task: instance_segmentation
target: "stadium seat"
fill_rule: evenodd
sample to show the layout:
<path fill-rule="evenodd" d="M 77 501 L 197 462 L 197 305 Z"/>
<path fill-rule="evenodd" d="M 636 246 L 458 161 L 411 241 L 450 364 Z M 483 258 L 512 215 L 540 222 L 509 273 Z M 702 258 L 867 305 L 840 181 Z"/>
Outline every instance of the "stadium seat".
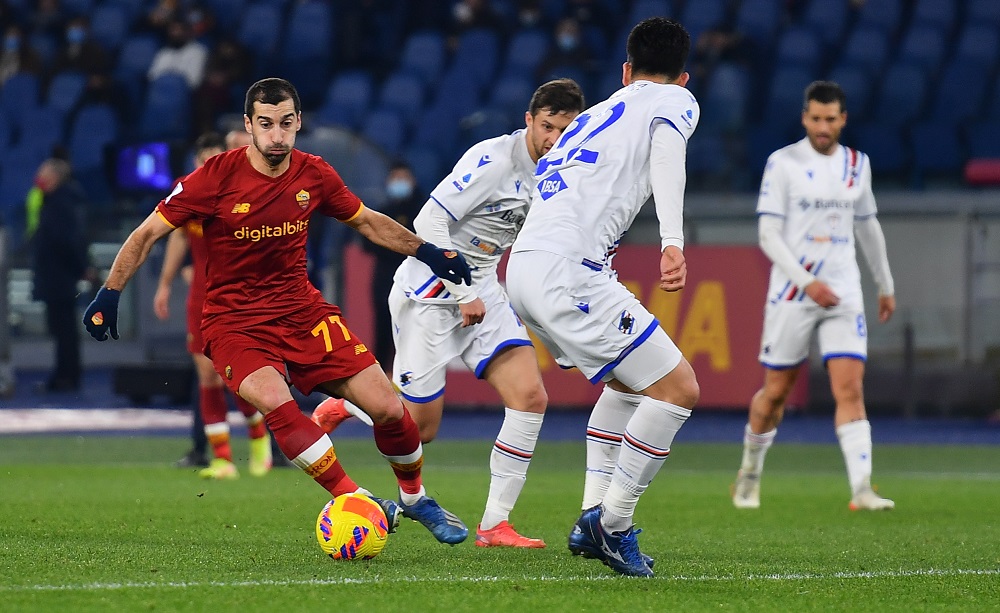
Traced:
<path fill-rule="evenodd" d="M 186 80 L 179 74 L 168 73 L 161 76 L 149 84 L 143 109 L 140 115 L 138 136 L 142 139 L 154 140 L 161 139 L 187 139 L 190 135 L 190 93 Z"/>
<path fill-rule="evenodd" d="M 95 8 L 90 18 L 90 29 L 91 37 L 113 54 L 117 53 L 129 31 L 130 18 L 125 8 L 116 4 L 102 4 Z"/>
<path fill-rule="evenodd" d="M 726 153 L 725 143 L 722 136 L 718 134 L 705 134 L 699 133 L 697 138 L 692 138 L 687 147 L 686 166 L 687 172 L 695 178 L 719 177 L 725 172 L 729 163 L 729 157 Z"/>
<path fill-rule="evenodd" d="M 905 34 L 900 45 L 897 61 L 917 64 L 923 67 L 928 74 L 935 74 L 940 67 L 946 53 L 945 38 L 941 30 L 937 27 L 925 24 L 915 24 Z"/>
<path fill-rule="evenodd" d="M 852 138 L 845 143 L 850 146 L 855 146 L 869 156 L 873 172 L 878 173 L 900 175 L 904 170 L 908 161 L 908 156 L 902 139 L 900 129 L 877 121 L 851 127 Z"/>
<path fill-rule="evenodd" d="M 236 39 L 253 54 L 255 62 L 255 71 L 258 76 L 269 73 L 271 66 L 276 64 L 273 58 L 277 54 L 280 38 L 283 32 L 283 18 L 279 5 L 263 0 L 259 0 L 247 7 L 243 14 Z"/>
<path fill-rule="evenodd" d="M 418 189 L 426 193 L 431 192 L 443 178 L 448 169 L 442 168 L 441 157 L 438 151 L 430 147 L 417 145 L 407 149 L 404 155 L 404 159 L 411 168 L 417 181 Z"/>
<path fill-rule="evenodd" d="M 972 23 L 968 25 L 959 32 L 955 47 L 955 57 L 965 63 L 973 63 L 980 67 L 983 73 L 987 74 L 993 71 L 1000 56 L 1000 33 L 996 27 Z"/>
<path fill-rule="evenodd" d="M 461 74 L 467 84 L 475 86 L 480 93 L 497 72 L 499 48 L 498 36 L 494 31 L 483 29 L 474 29 L 461 34 L 449 72 Z"/>
<path fill-rule="evenodd" d="M 952 0 L 916 0 L 916 4 L 913 9 L 913 24 L 919 24 L 932 25 L 940 29 L 946 34 L 951 32 L 956 22 L 956 3 Z"/>
<path fill-rule="evenodd" d="M 432 104 L 439 107 L 448 109 L 452 111 L 454 118 L 450 121 L 472 112 L 477 108 L 480 97 L 478 87 L 471 86 L 464 69 L 458 65 L 449 69 L 438 83 Z"/>
<path fill-rule="evenodd" d="M 461 152 L 458 142 L 459 132 L 459 124 L 451 107 L 437 103 L 423 111 L 414 131 L 413 139 L 410 145 L 414 147 L 428 147 L 438 152 L 443 165 L 450 167 L 458 157 Z"/>
<path fill-rule="evenodd" d="M 72 17 L 83 16 L 89 16 L 93 10 L 94 0 L 61 0 L 59 4 L 61 9 L 65 15 Z"/>
<path fill-rule="evenodd" d="M 751 184 L 758 186 L 767 160 L 771 153 L 802 138 L 802 133 L 793 135 L 779 127 L 766 124 L 751 124 L 746 131 L 744 148 L 746 152 L 746 168 L 751 178 Z"/>
<path fill-rule="evenodd" d="M 5 149 L 13 143 L 13 133 L 7 117 L 0 111 L 0 150 Z"/>
<path fill-rule="evenodd" d="M 814 80 L 812 71 L 799 67 L 789 68 L 780 68 L 774 72 L 766 99 L 764 103 L 762 123 L 779 128 L 779 133 L 785 135 L 799 128 L 804 90 Z"/>
<path fill-rule="evenodd" d="M 877 27 L 862 27 L 858 26 L 849 36 L 846 43 L 842 46 L 839 58 L 839 62 L 859 65 L 866 67 L 870 74 L 878 74 L 884 67 L 889 56 L 889 44 L 887 34 Z"/>
<path fill-rule="evenodd" d="M 382 86 L 378 99 L 379 108 L 397 111 L 408 125 L 412 124 L 423 107 L 424 99 L 424 86 L 420 77 L 413 73 L 398 71 L 388 77 Z"/>
<path fill-rule="evenodd" d="M 367 71 L 359 70 L 341 73 L 334 78 L 330 84 L 324 101 L 317 115 L 317 119 L 324 123 L 341 125 L 353 130 L 358 128 L 374 97 L 372 77 Z"/>
<path fill-rule="evenodd" d="M 690 33 L 693 45 L 697 40 L 700 34 L 706 30 L 723 25 L 726 15 L 726 0 L 700 0 L 686 3 L 679 20 Z"/>
<path fill-rule="evenodd" d="M 144 15 L 149 9 L 151 4 L 149 0 L 102 0 L 103 4 L 116 6 L 124 10 L 126 16 L 129 23 L 133 23 Z"/>
<path fill-rule="evenodd" d="M 921 174 L 940 175 L 951 174 L 956 176 L 964 161 L 957 130 L 954 126 L 943 124 L 931 118 L 931 120 L 915 124 L 910 129 L 910 143 L 913 154 L 913 162 L 915 170 Z"/>
<path fill-rule="evenodd" d="M 25 201 L 34 179 L 37 169 L 45 157 L 32 150 L 19 147 L 13 147 L 0 152 L 0 186 L 0 216 L 9 230 L 12 246 L 20 245 L 22 239 L 25 217 Z"/>
<path fill-rule="evenodd" d="M 747 69 L 733 63 L 724 63 L 717 66 L 708 78 L 706 92 L 700 101 L 701 109 L 701 118 L 698 128 L 698 133 L 707 132 L 734 132 L 742 128 L 745 122 L 747 102 L 747 94 L 751 80 L 751 76 Z"/>
<path fill-rule="evenodd" d="M 65 118 L 79 103 L 86 84 L 86 78 L 82 73 L 70 71 L 60 73 L 54 76 L 48 85 L 47 94 L 47 100 L 48 106 L 58 111 Z"/>
<path fill-rule="evenodd" d="M 39 79 L 35 74 L 24 72 L 18 72 L 7 79 L 0 88 L 0 112 L 4 113 L 8 118 L 13 117 L 23 109 L 38 106 L 40 99 L 40 84 Z"/>
<path fill-rule="evenodd" d="M 937 122 L 950 126 L 956 126 L 982 114 L 987 89 L 987 85 L 980 67 L 956 57 L 941 73 L 941 77 L 935 84 L 929 110 L 926 116 Z"/>
<path fill-rule="evenodd" d="M 310 0 L 305 2 L 293 4 L 284 29 L 284 40 L 282 56 L 284 61 L 299 62 L 329 61 L 334 43 L 331 8 L 328 3 L 317 0 Z"/>
<path fill-rule="evenodd" d="M 220 32 L 225 36 L 234 35 L 238 29 L 246 4 L 246 0 L 206 0 L 206 5 L 212 13 Z"/>
<path fill-rule="evenodd" d="M 890 67 L 883 78 L 875 107 L 874 120 L 888 126 L 900 126 L 918 117 L 923 109 L 928 90 L 927 78 L 921 67 L 913 64 L 897 63 Z"/>
<path fill-rule="evenodd" d="M 859 12 L 858 27 L 865 26 L 874 26 L 883 30 L 884 34 L 893 35 L 899 30 L 902 21 L 903 12 L 902 5 L 902 0 L 866 0 Z"/>
<path fill-rule="evenodd" d="M 534 90 L 532 83 L 527 77 L 511 74 L 501 78 L 491 89 L 492 95 L 490 99 L 490 105 L 495 108 L 500 109 L 512 116 L 522 113 L 528 109 L 529 102 Z"/>
<path fill-rule="evenodd" d="M 386 109 L 377 109 L 368 114 L 363 123 L 361 135 L 371 143 L 381 148 L 392 157 L 397 154 L 405 140 L 405 122 L 398 112 Z"/>
<path fill-rule="evenodd" d="M 842 65 L 834 68 L 828 75 L 827 79 L 838 83 L 844 91 L 847 98 L 847 109 L 851 121 L 865 121 L 869 120 L 871 102 L 874 84 L 872 79 L 867 70 L 861 67 L 853 65 Z"/>
<path fill-rule="evenodd" d="M 810 0 L 802 13 L 801 21 L 802 25 L 809 27 L 818 34 L 825 44 L 838 46 L 843 39 L 849 19 L 849 2 L 830 2 L 826 0 Z"/>
<path fill-rule="evenodd" d="M 410 71 L 420 75 L 425 84 L 432 85 L 440 76 L 444 68 L 446 51 L 445 46 L 445 41 L 441 33 L 434 31 L 422 31 L 413 34 L 408 38 L 400 55 L 400 69 Z"/>
<path fill-rule="evenodd" d="M 794 66 L 799 66 L 815 72 L 821 63 L 821 46 L 814 32 L 808 28 L 799 27 L 786 30 L 781 36 L 777 44 L 776 59 L 776 64 L 783 67 Z"/>
<path fill-rule="evenodd" d="M 51 156 L 53 147 L 64 142 L 63 133 L 63 124 L 64 116 L 58 109 L 47 106 L 29 108 L 22 111 L 19 116 L 23 119 L 25 127 L 30 125 L 30 129 L 22 130 L 18 146 L 26 150 L 31 150 L 45 157 Z"/>
<path fill-rule="evenodd" d="M 118 120 L 112 108 L 104 103 L 82 107 L 75 117 L 69 132 L 69 151 L 71 162 L 78 173 L 102 171 L 105 160 L 105 148 L 115 143 L 118 138 Z"/>
<path fill-rule="evenodd" d="M 145 79 L 156 53 L 160 47 L 159 41 L 152 35 L 141 34 L 127 38 L 123 43 L 114 72 L 114 77 L 121 82 L 125 83 L 134 79 Z"/>
<path fill-rule="evenodd" d="M 651 17 L 672 17 L 674 16 L 670 0 L 637 0 L 633 4 L 628 16 L 627 23 L 633 25 L 644 19 Z"/>
<path fill-rule="evenodd" d="M 780 0 L 745 0 L 739 4 L 736 19 L 736 30 L 751 39 L 758 48 L 767 49 L 773 46 L 778 28 L 781 24 L 782 10 Z"/>
<path fill-rule="evenodd" d="M 995 26 L 1000 27 L 1000 13 L 997 9 L 996 0 L 967 0 L 965 10 L 965 23 L 969 25 L 976 24 L 989 24 Z"/>
<path fill-rule="evenodd" d="M 508 77 L 533 75 L 540 63 L 544 60 L 548 53 L 550 41 L 548 34 L 536 29 L 521 30 L 513 36 L 507 46 L 506 58 L 503 67 L 502 74 Z"/>
<path fill-rule="evenodd" d="M 1000 158 L 1000 121 L 987 121 L 971 124 L 966 131 L 966 138 L 968 145 L 969 158 Z"/>

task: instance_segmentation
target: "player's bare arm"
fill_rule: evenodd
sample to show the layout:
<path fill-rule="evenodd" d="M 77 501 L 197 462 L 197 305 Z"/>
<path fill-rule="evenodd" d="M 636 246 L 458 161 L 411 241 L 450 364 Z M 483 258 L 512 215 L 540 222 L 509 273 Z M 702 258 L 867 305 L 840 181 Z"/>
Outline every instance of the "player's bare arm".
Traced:
<path fill-rule="evenodd" d="M 171 293 L 172 284 L 177 274 L 181 269 L 188 246 L 187 238 L 185 232 L 175 232 L 170 234 L 167 243 L 162 267 L 157 289 L 154 298 L 154 312 L 159 319 L 164 320 L 169 317 L 169 301 Z"/>
<path fill-rule="evenodd" d="M 157 241 L 175 229 L 167 223 L 154 211 L 130 234 L 116 256 L 107 279 L 104 284 L 104 288 L 121 291 L 146 259 L 153 245 Z"/>
<path fill-rule="evenodd" d="M 682 250 L 676 246 L 670 245 L 664 249 L 661 256 L 660 267 L 661 276 L 660 285 L 660 289 L 670 292 L 681 290 L 685 286 L 686 278 L 686 261 Z"/>

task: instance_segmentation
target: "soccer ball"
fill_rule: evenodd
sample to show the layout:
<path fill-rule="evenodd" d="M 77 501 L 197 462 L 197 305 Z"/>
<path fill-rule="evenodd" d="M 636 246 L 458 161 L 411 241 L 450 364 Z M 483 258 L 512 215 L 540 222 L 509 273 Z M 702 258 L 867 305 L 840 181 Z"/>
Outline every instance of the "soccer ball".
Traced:
<path fill-rule="evenodd" d="M 380 505 L 367 496 L 357 493 L 340 495 L 325 505 L 317 518 L 316 527 L 316 536 L 322 550 L 335 560 L 371 559 L 380 553 L 385 547 L 389 532 L 387 519 Z"/>

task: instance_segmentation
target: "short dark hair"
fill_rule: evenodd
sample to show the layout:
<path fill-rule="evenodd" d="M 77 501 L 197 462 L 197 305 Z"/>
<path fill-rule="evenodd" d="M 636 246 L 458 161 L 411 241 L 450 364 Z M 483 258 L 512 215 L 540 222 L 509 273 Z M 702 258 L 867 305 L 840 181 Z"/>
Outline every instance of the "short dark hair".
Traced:
<path fill-rule="evenodd" d="M 292 99 L 296 115 L 301 112 L 301 102 L 296 89 L 289 81 L 279 78 L 265 78 L 254 83 L 247 91 L 244 110 L 247 117 L 253 118 L 253 106 L 256 101 L 265 104 L 276 105 L 285 100 Z"/>
<path fill-rule="evenodd" d="M 535 90 L 529 103 L 528 111 L 534 117 L 541 109 L 547 109 L 549 113 L 554 114 L 565 112 L 582 112 L 586 107 L 583 93 L 580 87 L 574 80 L 567 78 L 561 78 L 546 82 Z"/>
<path fill-rule="evenodd" d="M 631 64 L 633 74 L 664 75 L 671 81 L 682 75 L 690 49 L 690 35 L 679 22 L 663 17 L 652 17 L 639 22 L 631 31 L 626 42 L 627 61 Z"/>
<path fill-rule="evenodd" d="M 803 103 L 803 110 L 807 109 L 810 101 L 816 101 L 822 104 L 826 104 L 838 101 L 841 112 L 846 111 L 846 94 L 837 82 L 817 80 L 811 83 L 805 88 Z"/>
<path fill-rule="evenodd" d="M 196 140 L 194 144 L 194 149 L 197 153 L 208 149 L 217 148 L 224 151 L 226 150 L 225 138 L 220 134 L 216 132 L 207 132 L 200 135 Z"/>

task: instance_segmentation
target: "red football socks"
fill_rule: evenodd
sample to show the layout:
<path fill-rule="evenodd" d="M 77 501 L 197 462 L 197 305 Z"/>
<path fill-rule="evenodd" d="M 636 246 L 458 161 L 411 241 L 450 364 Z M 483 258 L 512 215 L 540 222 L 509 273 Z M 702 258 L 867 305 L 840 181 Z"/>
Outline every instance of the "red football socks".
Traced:
<path fill-rule="evenodd" d="M 403 416 L 400 420 L 382 425 L 375 424 L 373 428 L 376 445 L 380 452 L 389 462 L 395 474 L 401 490 L 409 494 L 419 494 L 422 483 L 421 472 L 423 459 L 418 427 L 404 406 Z"/>
<path fill-rule="evenodd" d="M 358 485 L 348 476 L 337 458 L 331 441 L 324 431 L 303 414 L 294 400 L 290 400 L 265 416 L 265 420 L 282 452 L 296 465 L 323 487 L 334 497 L 343 494 L 357 491 Z"/>

